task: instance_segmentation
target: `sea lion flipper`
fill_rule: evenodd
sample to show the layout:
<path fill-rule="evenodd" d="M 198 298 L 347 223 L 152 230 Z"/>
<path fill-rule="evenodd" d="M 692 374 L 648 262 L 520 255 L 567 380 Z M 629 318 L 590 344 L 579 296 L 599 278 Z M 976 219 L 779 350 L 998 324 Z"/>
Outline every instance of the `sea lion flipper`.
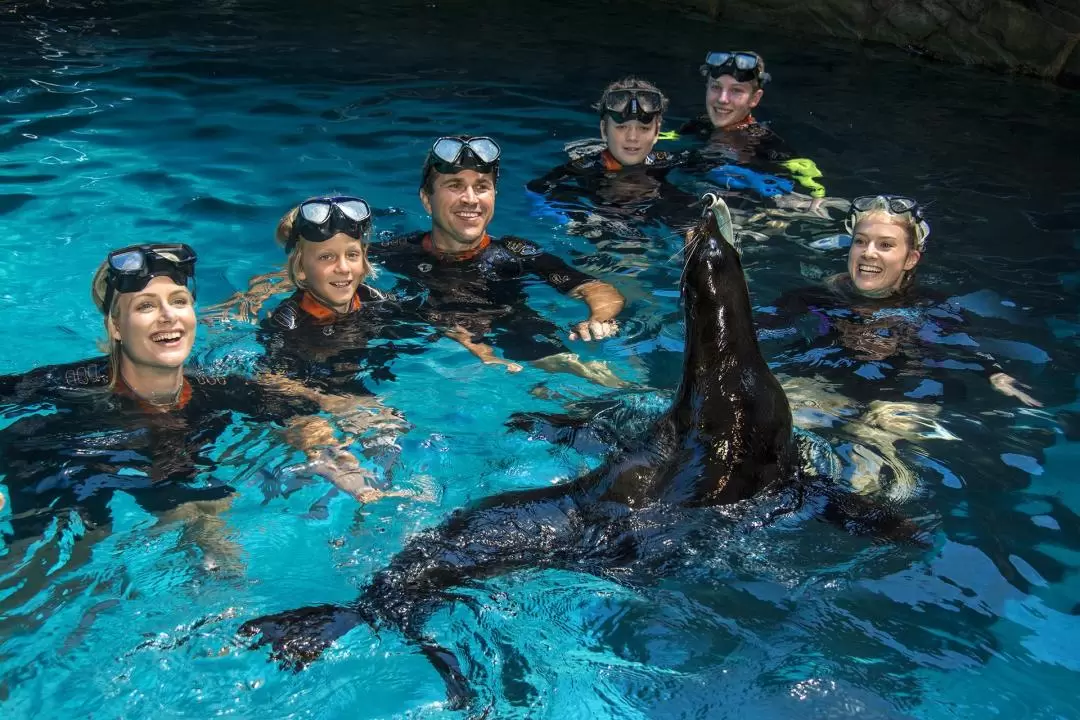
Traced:
<path fill-rule="evenodd" d="M 444 681 L 446 688 L 449 709 L 458 710 L 470 707 L 475 699 L 475 693 L 468 684 L 457 658 L 452 652 L 431 641 L 423 641 L 420 646 L 423 653 Z"/>
<path fill-rule="evenodd" d="M 271 646 L 271 658 L 278 660 L 282 667 L 298 671 L 310 662 L 316 659 L 336 640 L 364 621 L 363 617 L 356 611 L 342 606 L 327 604 L 299 608 L 275 614 L 262 616 L 246 622 L 240 627 L 238 633 L 242 636 L 256 639 L 250 649 L 254 649 L 267 645 Z"/>

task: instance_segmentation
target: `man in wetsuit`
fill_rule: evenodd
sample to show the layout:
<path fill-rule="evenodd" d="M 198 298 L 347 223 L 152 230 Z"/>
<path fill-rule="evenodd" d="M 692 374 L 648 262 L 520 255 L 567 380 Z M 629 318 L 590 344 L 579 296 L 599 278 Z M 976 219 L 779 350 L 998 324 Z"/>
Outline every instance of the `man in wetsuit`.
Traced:
<path fill-rule="evenodd" d="M 588 305 L 588 318 L 574 325 L 569 339 L 600 340 L 618 333 L 616 318 L 625 301 L 615 288 L 573 268 L 527 240 L 509 236 L 494 239 L 486 232 L 493 216 L 500 155 L 499 146 L 488 137 L 441 137 L 434 143 L 423 168 L 419 197 L 432 219 L 432 231 L 415 233 L 371 245 L 369 252 L 382 266 L 403 277 L 410 289 L 426 297 L 421 311 L 428 321 L 486 363 L 500 364 L 515 372 L 522 368 L 520 362 L 533 362 L 544 370 L 573 373 L 611 387 L 622 383 L 600 362 L 582 362 L 559 341 L 557 327 L 528 307 L 525 280 L 531 276 Z M 502 351 L 502 357 L 496 356 L 495 345 Z"/>

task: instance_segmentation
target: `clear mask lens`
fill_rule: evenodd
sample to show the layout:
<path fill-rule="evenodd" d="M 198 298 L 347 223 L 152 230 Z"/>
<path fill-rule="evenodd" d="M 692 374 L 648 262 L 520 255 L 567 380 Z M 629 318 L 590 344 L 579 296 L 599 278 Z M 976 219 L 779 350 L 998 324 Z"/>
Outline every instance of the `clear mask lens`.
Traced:
<path fill-rule="evenodd" d="M 302 204 L 300 211 L 304 219 L 309 222 L 318 225 L 324 224 L 330 216 L 332 205 L 328 202 L 320 201 Z"/>
<path fill-rule="evenodd" d="M 370 209 L 367 203 L 358 199 L 338 201 L 337 205 L 342 214 L 351 220 L 358 222 L 366 220 L 370 215 Z"/>
<path fill-rule="evenodd" d="M 142 268 L 144 264 L 144 253 L 138 249 L 112 256 L 110 259 L 110 264 L 112 268 L 120 272 L 135 272 Z"/>

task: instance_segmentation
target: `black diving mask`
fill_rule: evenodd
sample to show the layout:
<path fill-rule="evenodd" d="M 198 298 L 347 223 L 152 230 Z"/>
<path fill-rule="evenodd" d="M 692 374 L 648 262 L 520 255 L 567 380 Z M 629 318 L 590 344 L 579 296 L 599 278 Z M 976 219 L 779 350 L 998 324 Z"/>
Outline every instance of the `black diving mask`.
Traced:
<path fill-rule="evenodd" d="M 358 240 L 364 240 L 371 229 L 371 209 L 368 203 L 361 198 L 349 196 L 335 196 L 309 199 L 300 205 L 285 247 L 286 252 L 290 253 L 300 238 L 315 243 L 323 242 L 340 233 Z"/>
<path fill-rule="evenodd" d="M 194 298 L 196 290 L 195 281 L 195 264 L 198 256 L 191 247 L 185 244 L 154 244 L 130 246 L 111 252 L 107 260 L 106 288 L 102 310 L 107 314 L 111 309 L 115 294 L 136 292 L 144 289 L 153 277 L 167 276 L 177 284 L 188 288 Z"/>

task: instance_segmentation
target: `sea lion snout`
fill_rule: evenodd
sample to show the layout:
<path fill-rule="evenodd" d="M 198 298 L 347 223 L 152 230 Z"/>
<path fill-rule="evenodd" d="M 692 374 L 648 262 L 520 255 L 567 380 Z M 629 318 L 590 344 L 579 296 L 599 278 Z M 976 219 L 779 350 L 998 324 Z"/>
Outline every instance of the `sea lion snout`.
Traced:
<path fill-rule="evenodd" d="M 702 213 L 700 221 L 687 235 L 688 253 L 684 276 L 684 288 L 688 290 L 695 288 L 711 293 L 717 290 L 716 278 L 722 271 L 737 272 L 741 277 L 741 265 L 738 260 L 738 254 L 733 244 L 733 231 L 730 211 L 724 200 L 718 194 L 706 193 L 701 199 Z"/>

